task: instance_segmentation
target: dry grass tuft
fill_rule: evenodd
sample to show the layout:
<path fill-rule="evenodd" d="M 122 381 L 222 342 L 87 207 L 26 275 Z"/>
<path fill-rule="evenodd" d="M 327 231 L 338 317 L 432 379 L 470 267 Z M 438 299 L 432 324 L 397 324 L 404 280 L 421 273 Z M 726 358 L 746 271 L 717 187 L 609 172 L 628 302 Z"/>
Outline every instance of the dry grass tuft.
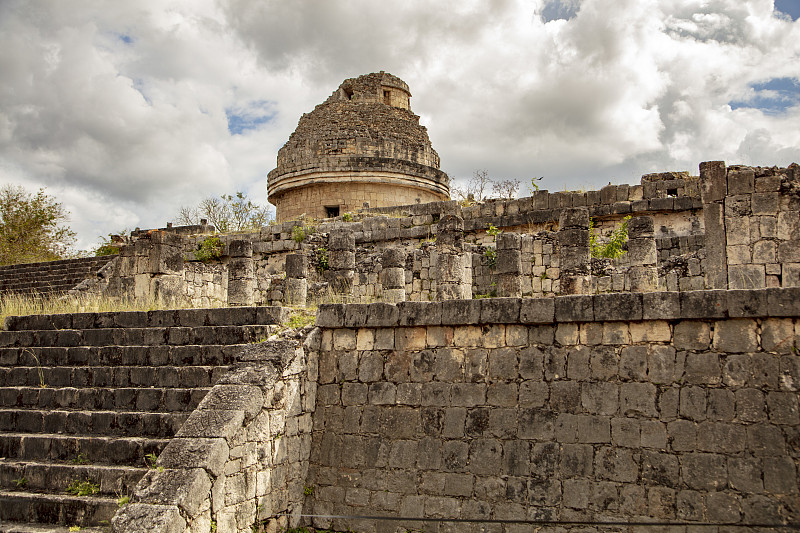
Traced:
<path fill-rule="evenodd" d="M 143 311 L 162 309 L 174 309 L 190 307 L 186 304 L 152 299 L 135 299 L 127 297 L 114 297 L 104 296 L 93 293 L 83 293 L 77 296 L 69 295 L 9 294 L 0 295 L 0 328 L 4 326 L 6 316 L 18 316 L 88 312 Z"/>

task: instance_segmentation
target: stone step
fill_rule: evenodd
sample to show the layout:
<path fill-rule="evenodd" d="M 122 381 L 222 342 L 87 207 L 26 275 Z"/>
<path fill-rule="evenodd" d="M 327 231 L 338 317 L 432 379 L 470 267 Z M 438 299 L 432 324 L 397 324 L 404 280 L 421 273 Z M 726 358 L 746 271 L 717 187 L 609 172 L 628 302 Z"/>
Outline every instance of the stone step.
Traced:
<path fill-rule="evenodd" d="M 25 462 L 5 460 L 0 460 L 0 488 L 11 490 L 23 490 L 37 492 L 51 492 L 65 489 L 75 480 L 87 480 L 97 486 L 99 493 L 117 497 L 132 494 L 135 486 L 147 471 L 145 467 L 114 466 L 102 465 L 58 463 Z"/>
<path fill-rule="evenodd" d="M 12 331 L 0 331 L 0 347 L 18 347 L 22 348 L 41 347 L 116 346 L 202 345 L 233 344 L 245 344 L 264 340 L 274 331 L 274 327 L 263 325 L 234 325 L 229 326 L 163 327 L 148 327 L 134 328 L 114 327 L 90 329 L 51 329 Z"/>
<path fill-rule="evenodd" d="M 25 386 L 27 387 L 0 387 L 0 408 L 80 409 L 119 410 L 134 408 L 139 411 L 181 412 L 193 410 L 211 388 L 46 388 Z"/>
<path fill-rule="evenodd" d="M 10 317 L 6 320 L 6 329 L 11 331 L 110 328 L 187 327 L 235 325 L 276 325 L 282 323 L 289 313 L 289 309 L 276 306 L 261 306 L 259 307 L 242 307 L 198 309 L 105 312 L 101 313 L 84 313 L 18 316 Z"/>
<path fill-rule="evenodd" d="M 96 526 L 109 522 L 118 508 L 117 499 L 99 496 L 76 496 L 65 494 L 54 494 L 0 490 L 0 521 L 32 522 L 48 524 L 58 524 L 68 526 Z"/>
<path fill-rule="evenodd" d="M 0 387 L 37 387 L 41 388 L 78 387 L 136 387 L 197 388 L 210 387 L 228 370 L 229 366 L 163 366 L 159 367 L 139 366 L 108 366 L 62 367 L 17 366 L 19 367 L 0 367 Z"/>
<path fill-rule="evenodd" d="M 235 362 L 235 355 L 245 344 L 234 343 L 229 345 L 212 344 L 208 345 L 114 346 L 90 347 L 36 347 L 28 348 L 8 347 L 0 348 L 0 373 L 3 367 L 28 366 L 46 367 L 63 366 L 129 366 L 202 365 L 211 366 L 226 365 Z"/>
<path fill-rule="evenodd" d="M 93 464 L 146 466 L 145 457 L 151 454 L 159 454 L 169 441 L 169 438 L 94 436 L 83 436 L 56 434 L 35 434 L 8 432 L 0 432 L 0 457 L 10 460 L 37 462 L 59 462 L 88 461 Z"/>
<path fill-rule="evenodd" d="M 0 521 L 0 533 L 69 533 L 69 526 L 60 526 L 51 524 L 47 525 L 41 524 L 27 523 Z M 108 533 L 111 529 L 107 527 L 81 527 L 80 533 Z"/>
<path fill-rule="evenodd" d="M 143 412 L 139 411 L 80 411 L 23 409 L 12 409 L 0 408 L 0 431 L 26 433 L 46 433 L 83 435 L 172 437 L 189 416 L 189 412 L 177 413 Z"/>

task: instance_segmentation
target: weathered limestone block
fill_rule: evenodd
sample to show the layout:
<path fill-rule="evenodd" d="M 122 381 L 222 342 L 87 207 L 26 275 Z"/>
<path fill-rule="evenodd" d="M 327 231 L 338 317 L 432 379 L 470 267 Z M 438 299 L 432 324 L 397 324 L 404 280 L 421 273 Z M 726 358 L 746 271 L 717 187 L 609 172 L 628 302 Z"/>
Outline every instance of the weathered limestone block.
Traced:
<path fill-rule="evenodd" d="M 228 264 L 228 301 L 229 305 L 238 306 L 253 306 L 254 298 L 255 280 L 253 258 L 247 256 L 232 258 Z M 246 253 L 247 246 L 242 245 L 237 247 L 237 253 Z M 243 241 L 232 241 L 235 242 L 245 242 Z"/>
<path fill-rule="evenodd" d="M 728 276 L 730 289 L 757 289 L 765 287 L 765 272 L 764 265 L 743 264 L 735 265 L 732 264 L 728 266 Z"/>
<path fill-rule="evenodd" d="M 255 281 L 252 279 L 230 279 L 228 282 L 228 304 L 232 306 L 252 306 L 254 302 Z"/>
<path fill-rule="evenodd" d="M 308 269 L 307 258 L 305 254 L 288 254 L 286 257 L 286 262 L 285 269 L 287 278 L 297 278 L 295 279 L 307 278 Z"/>
<path fill-rule="evenodd" d="M 558 257 L 560 272 L 560 294 L 582 294 L 590 291 L 590 261 L 591 257 L 589 233 L 589 213 L 586 207 L 563 209 L 559 219 L 559 229 L 557 233 L 558 247 Z"/>
<path fill-rule="evenodd" d="M 629 239 L 628 244 L 628 256 L 631 266 L 629 272 L 632 292 L 649 292 L 658 289 L 658 279 L 657 268 L 658 254 L 654 237 L 654 222 L 651 216 L 633 217 L 628 224 Z"/>
<path fill-rule="evenodd" d="M 463 250 L 463 241 L 464 223 L 463 218 L 455 215 L 446 215 L 441 218 L 437 224 L 437 233 L 436 240 L 437 248 L 441 253 L 445 251 L 450 251 L 454 253 Z"/>
<path fill-rule="evenodd" d="M 338 230 L 330 231 L 328 239 L 328 250 L 340 250 L 351 251 L 355 249 L 355 236 L 353 231 L 346 229 L 340 229 Z"/>
<path fill-rule="evenodd" d="M 390 268 L 405 268 L 406 260 L 406 252 L 401 248 L 389 248 L 384 250 L 381 256 L 381 261 L 383 269 Z"/>
<path fill-rule="evenodd" d="M 230 241 L 229 248 L 229 256 L 239 258 L 251 258 L 253 254 L 253 244 L 251 240 L 241 239 Z"/>
<path fill-rule="evenodd" d="M 198 515 L 204 502 L 207 497 L 212 485 L 207 473 L 203 468 L 194 468 L 190 469 L 181 469 L 149 470 L 145 475 L 134 493 L 134 501 L 153 504 L 173 504 L 177 505 L 190 516 Z"/>
<path fill-rule="evenodd" d="M 308 280 L 304 278 L 291 278 L 287 277 L 284 281 L 284 300 L 286 305 L 296 305 L 305 306 L 307 299 Z"/>
<path fill-rule="evenodd" d="M 335 270 L 329 269 L 324 272 L 324 278 L 329 284 L 333 291 L 340 294 L 349 294 L 352 290 L 354 278 L 354 272 L 351 270 Z"/>
<path fill-rule="evenodd" d="M 178 507 L 174 505 L 157 505 L 141 503 L 133 503 L 125 506 L 112 518 L 112 530 L 116 533 L 151 533 L 155 532 L 162 533 L 184 533 L 186 522 L 180 514 Z"/>
<path fill-rule="evenodd" d="M 706 253 L 705 272 L 706 287 L 710 289 L 728 289 L 727 254 L 726 256 L 727 240 L 725 228 L 723 203 L 727 194 L 727 175 L 725 163 L 721 161 L 713 161 L 700 163 L 700 177 L 704 224 Z"/>
<path fill-rule="evenodd" d="M 397 289 L 405 287 L 405 269 L 398 267 L 390 267 L 388 268 L 384 267 L 380 274 L 381 284 L 384 289 Z"/>
<path fill-rule="evenodd" d="M 333 250 L 328 252 L 328 260 L 329 268 L 333 270 L 351 270 L 355 269 L 355 252 L 342 250 Z"/>

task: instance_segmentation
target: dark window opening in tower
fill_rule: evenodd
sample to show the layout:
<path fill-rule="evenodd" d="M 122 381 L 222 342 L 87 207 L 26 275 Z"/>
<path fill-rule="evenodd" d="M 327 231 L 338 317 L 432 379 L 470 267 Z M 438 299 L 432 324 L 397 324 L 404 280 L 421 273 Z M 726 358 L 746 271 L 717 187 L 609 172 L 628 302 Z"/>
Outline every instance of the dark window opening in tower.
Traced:
<path fill-rule="evenodd" d="M 350 88 L 344 88 L 344 92 L 346 97 L 348 100 L 352 99 L 353 94 L 353 90 Z"/>
<path fill-rule="evenodd" d="M 383 92 L 384 103 L 388 105 L 390 105 L 391 99 L 390 101 L 391 91 L 385 90 Z"/>
<path fill-rule="evenodd" d="M 326 214 L 326 218 L 333 218 L 339 216 L 340 209 L 339 206 L 325 206 Z"/>

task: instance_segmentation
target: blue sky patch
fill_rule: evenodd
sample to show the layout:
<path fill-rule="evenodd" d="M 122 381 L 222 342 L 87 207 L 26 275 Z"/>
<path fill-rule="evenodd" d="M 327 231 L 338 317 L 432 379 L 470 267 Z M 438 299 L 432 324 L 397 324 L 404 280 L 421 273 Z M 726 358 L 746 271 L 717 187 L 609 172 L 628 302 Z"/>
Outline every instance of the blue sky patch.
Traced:
<path fill-rule="evenodd" d="M 251 102 L 245 108 L 230 108 L 226 109 L 226 115 L 228 123 L 228 129 L 231 135 L 238 135 L 250 130 L 257 129 L 262 125 L 270 122 L 275 118 L 276 114 L 274 102 L 263 100 Z"/>
<path fill-rule="evenodd" d="M 580 7 L 580 4 L 578 0 L 548 0 L 545 4 L 541 12 L 541 16 L 545 23 L 548 22 L 561 19 L 568 20 L 575 17 Z"/>
<path fill-rule="evenodd" d="M 800 18 L 800 0 L 775 0 L 774 4 L 775 6 L 775 10 L 783 13 L 791 17 L 793 21 Z"/>
<path fill-rule="evenodd" d="M 123 43 L 128 44 L 132 44 L 133 42 L 133 38 L 129 35 L 123 34 L 119 34 L 118 37 Z"/>
<path fill-rule="evenodd" d="M 746 108 L 755 108 L 772 115 L 783 113 L 789 108 L 800 104 L 800 81 L 794 78 L 785 77 L 781 78 L 774 78 L 768 81 L 751 85 L 752 92 L 743 100 L 730 102 L 731 109 Z"/>

